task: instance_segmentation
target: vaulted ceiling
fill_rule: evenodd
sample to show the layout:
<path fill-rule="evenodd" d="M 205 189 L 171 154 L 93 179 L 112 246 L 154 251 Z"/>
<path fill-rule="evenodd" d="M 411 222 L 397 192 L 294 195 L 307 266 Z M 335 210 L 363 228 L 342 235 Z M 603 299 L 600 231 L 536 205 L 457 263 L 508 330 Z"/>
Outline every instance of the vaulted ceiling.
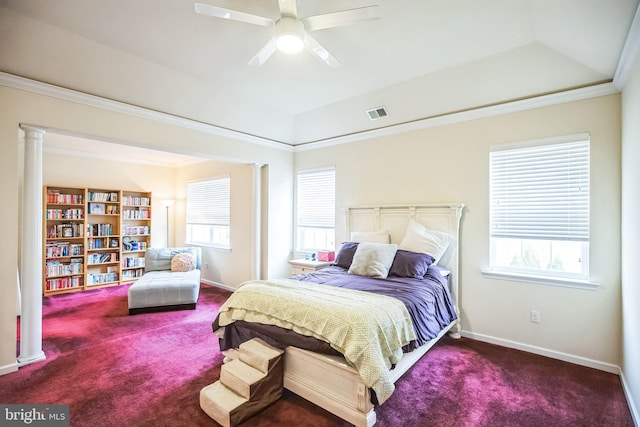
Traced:
<path fill-rule="evenodd" d="M 196 14 L 192 0 L 0 0 L 0 71 L 263 138 L 293 145 L 318 141 L 460 111 L 612 81 L 639 1 L 635 0 L 298 0 L 298 16 L 304 17 L 377 4 L 379 19 L 315 31 L 312 36 L 342 64 L 334 70 L 307 51 L 293 55 L 277 52 L 259 68 L 247 64 L 274 33 L 270 28 Z M 203 3 L 275 19 L 279 17 L 278 0 L 197 0 Z M 365 110 L 385 106 L 390 116 L 371 122 Z"/>

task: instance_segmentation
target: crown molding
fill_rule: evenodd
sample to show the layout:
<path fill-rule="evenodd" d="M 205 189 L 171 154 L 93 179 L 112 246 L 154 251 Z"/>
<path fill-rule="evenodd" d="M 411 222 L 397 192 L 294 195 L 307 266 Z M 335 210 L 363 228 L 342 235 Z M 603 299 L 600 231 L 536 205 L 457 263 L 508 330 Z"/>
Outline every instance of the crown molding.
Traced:
<path fill-rule="evenodd" d="M 640 5 L 638 5 L 623 47 L 614 76 L 613 83 L 618 90 L 622 91 L 628 80 L 634 64 L 640 57 Z"/>
<path fill-rule="evenodd" d="M 431 117 L 337 137 L 295 145 L 275 141 L 160 112 L 115 101 L 2 72 L 0 72 L 0 85 L 11 87 L 86 105 L 203 132 L 280 150 L 292 152 L 305 151 L 422 129 L 452 124 L 494 116 L 570 102 L 618 93 L 619 89 L 611 82 L 598 84 L 509 102 Z"/>
<path fill-rule="evenodd" d="M 418 120 L 352 134 L 294 146 L 294 152 L 303 151 L 327 147 L 361 140 L 374 138 L 413 131 L 427 128 L 447 125 L 527 110 L 603 96 L 619 93 L 619 91 L 611 82 L 607 82 L 570 90 L 487 106 Z"/>
<path fill-rule="evenodd" d="M 266 147 L 286 151 L 292 151 L 292 145 L 256 136 L 177 116 L 100 97 L 18 76 L 0 71 L 0 85 L 31 92 L 106 110 L 194 130 Z"/>

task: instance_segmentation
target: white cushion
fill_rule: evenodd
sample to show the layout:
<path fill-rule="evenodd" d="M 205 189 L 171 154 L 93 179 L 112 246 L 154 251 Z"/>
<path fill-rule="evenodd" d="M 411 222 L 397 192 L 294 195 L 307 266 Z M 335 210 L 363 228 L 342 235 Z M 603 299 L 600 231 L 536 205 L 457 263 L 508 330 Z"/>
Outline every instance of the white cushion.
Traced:
<path fill-rule="evenodd" d="M 390 243 L 390 239 L 388 231 L 384 230 L 379 231 L 374 231 L 352 232 L 350 241 L 355 242 L 381 243 L 388 244 Z"/>
<path fill-rule="evenodd" d="M 452 236 L 446 233 L 428 229 L 422 225 L 410 219 L 404 238 L 398 246 L 399 249 L 431 255 L 435 259 L 433 264 L 437 264 L 447 249 L 452 238 Z"/>
<path fill-rule="evenodd" d="M 381 278 L 386 278 L 389 270 L 393 262 L 398 246 L 394 244 L 388 244 L 363 242 L 358 245 L 351 264 L 348 271 L 349 274 Z"/>
<path fill-rule="evenodd" d="M 138 280 L 131 285 L 128 290 L 128 309 L 197 303 L 199 295 L 201 272 L 197 268 L 188 272 L 154 271 L 146 273 Z"/>

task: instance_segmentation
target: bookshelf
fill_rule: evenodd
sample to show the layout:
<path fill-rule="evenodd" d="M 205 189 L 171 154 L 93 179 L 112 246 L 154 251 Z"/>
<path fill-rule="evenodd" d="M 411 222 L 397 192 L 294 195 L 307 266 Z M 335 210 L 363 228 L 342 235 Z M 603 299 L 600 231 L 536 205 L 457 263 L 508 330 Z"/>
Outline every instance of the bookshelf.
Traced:
<path fill-rule="evenodd" d="M 123 191 L 122 200 L 122 280 L 133 281 L 138 279 L 144 273 L 145 261 L 144 257 L 146 249 L 150 246 L 151 231 L 151 193 L 145 192 L 141 192 Z"/>
<path fill-rule="evenodd" d="M 119 284 L 120 276 L 120 270 L 119 266 L 120 258 L 120 202 L 121 192 L 116 190 L 100 189 L 87 189 L 86 257 L 86 283 L 85 288 L 108 285 Z"/>
<path fill-rule="evenodd" d="M 49 191 L 45 187 L 44 196 L 44 228 L 43 233 L 44 237 L 43 288 L 45 294 L 52 293 L 74 291 L 84 289 L 85 283 L 85 240 L 84 236 L 86 213 L 86 195 L 84 189 L 68 188 L 59 188 L 54 191 Z"/>
<path fill-rule="evenodd" d="M 43 253 L 43 295 L 87 290 L 98 287 L 117 285 L 135 280 L 144 273 L 144 256 L 146 249 L 150 246 L 151 230 L 151 193 L 97 188 L 77 188 L 44 186 Z"/>

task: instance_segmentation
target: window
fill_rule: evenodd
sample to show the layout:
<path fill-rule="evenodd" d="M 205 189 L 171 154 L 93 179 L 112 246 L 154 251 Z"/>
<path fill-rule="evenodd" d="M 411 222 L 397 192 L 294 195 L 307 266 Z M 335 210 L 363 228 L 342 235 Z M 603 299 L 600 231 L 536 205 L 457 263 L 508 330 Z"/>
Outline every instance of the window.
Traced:
<path fill-rule="evenodd" d="M 297 236 L 296 250 L 306 252 L 314 252 L 320 250 L 335 250 L 335 168 L 318 170 L 302 171 L 297 174 L 297 208 L 296 212 Z"/>
<path fill-rule="evenodd" d="M 491 271 L 569 280 L 588 280 L 589 272 L 589 161 L 590 151 L 588 134 L 523 144 L 492 147 L 490 155 L 490 219 Z"/>
<path fill-rule="evenodd" d="M 207 180 L 197 181 L 187 183 L 186 230 L 186 241 L 190 244 L 230 248 L 230 178 L 226 176 Z"/>

